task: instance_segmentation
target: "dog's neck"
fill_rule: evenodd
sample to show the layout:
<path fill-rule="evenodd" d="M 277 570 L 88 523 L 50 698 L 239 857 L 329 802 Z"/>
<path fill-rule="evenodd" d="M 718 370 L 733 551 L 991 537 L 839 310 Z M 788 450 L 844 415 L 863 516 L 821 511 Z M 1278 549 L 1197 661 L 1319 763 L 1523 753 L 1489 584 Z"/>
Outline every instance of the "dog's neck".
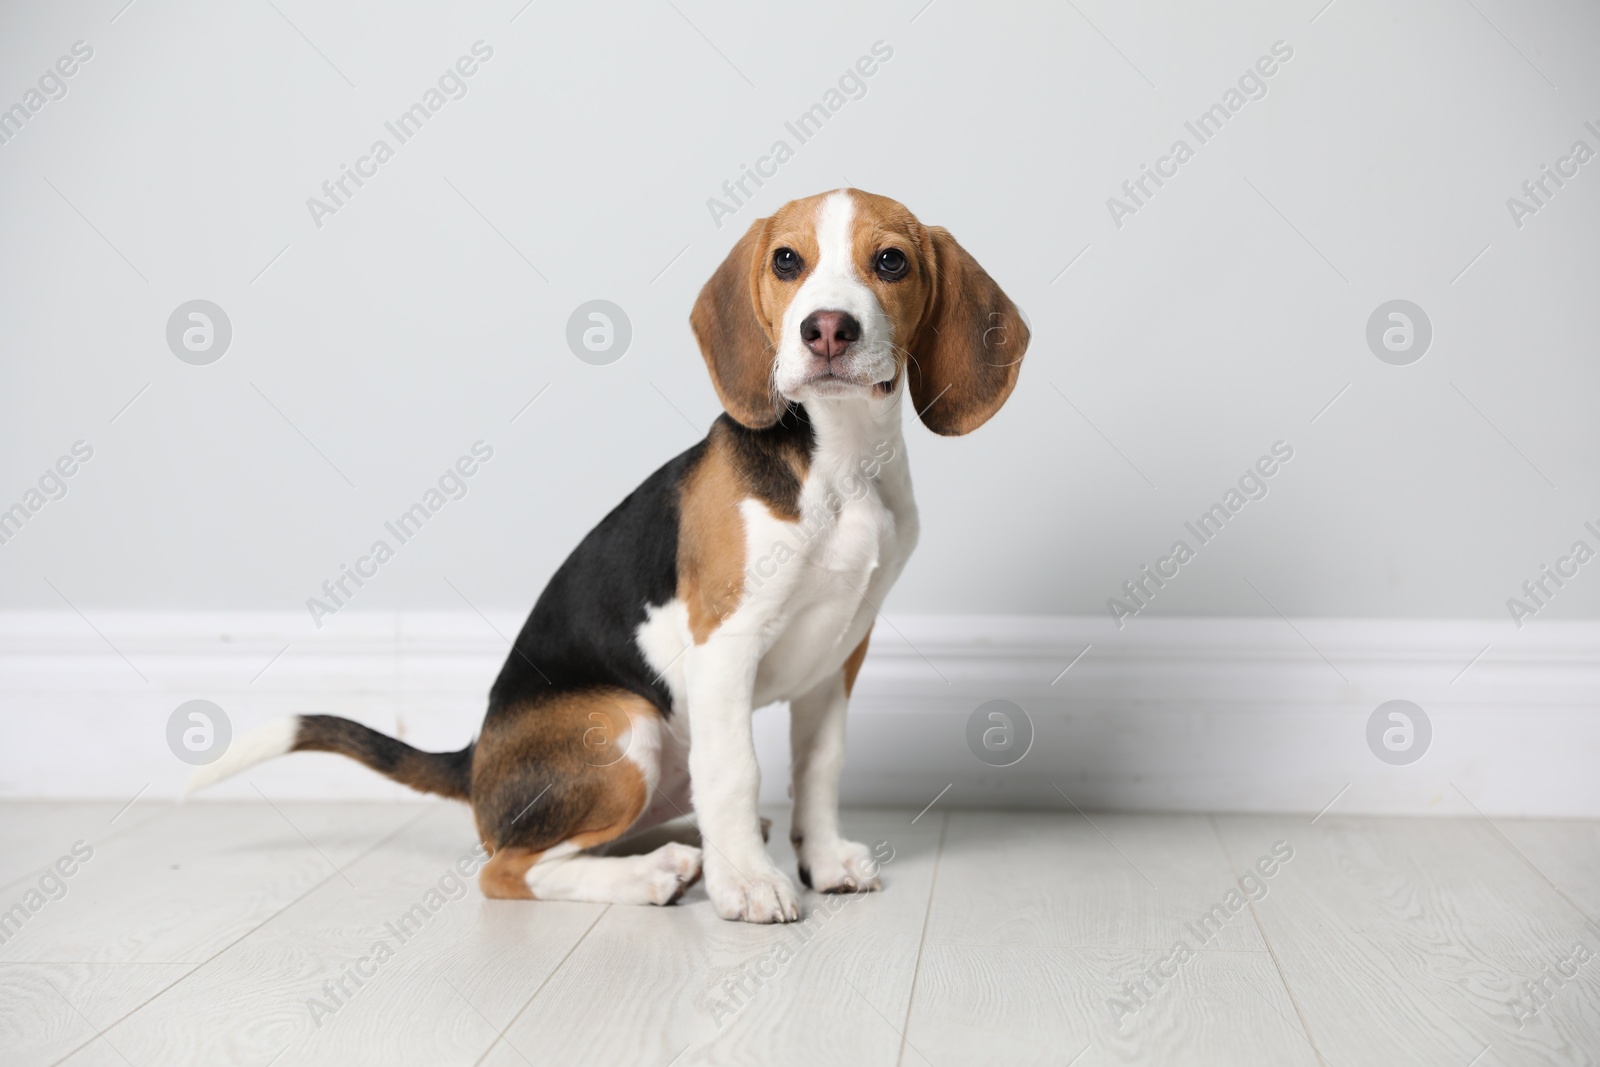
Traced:
<path fill-rule="evenodd" d="M 882 456 L 888 448 L 896 455 L 903 455 L 902 419 L 901 404 L 906 388 L 903 379 L 895 388 L 884 396 L 833 398 L 813 398 L 804 402 L 803 407 L 813 430 L 812 466 L 831 473 L 861 470 L 861 461 Z"/>

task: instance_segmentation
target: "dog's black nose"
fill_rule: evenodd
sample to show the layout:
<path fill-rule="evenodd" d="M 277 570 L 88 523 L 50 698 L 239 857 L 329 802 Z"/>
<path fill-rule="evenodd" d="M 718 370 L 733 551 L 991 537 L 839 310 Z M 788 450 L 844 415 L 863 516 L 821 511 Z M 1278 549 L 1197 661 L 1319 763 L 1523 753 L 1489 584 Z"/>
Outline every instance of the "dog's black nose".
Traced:
<path fill-rule="evenodd" d="M 830 360 L 843 354 L 850 344 L 860 339 L 861 332 L 859 322 L 849 313 L 837 311 L 816 311 L 805 317 L 800 326 L 801 337 L 810 351 L 819 357 Z"/>

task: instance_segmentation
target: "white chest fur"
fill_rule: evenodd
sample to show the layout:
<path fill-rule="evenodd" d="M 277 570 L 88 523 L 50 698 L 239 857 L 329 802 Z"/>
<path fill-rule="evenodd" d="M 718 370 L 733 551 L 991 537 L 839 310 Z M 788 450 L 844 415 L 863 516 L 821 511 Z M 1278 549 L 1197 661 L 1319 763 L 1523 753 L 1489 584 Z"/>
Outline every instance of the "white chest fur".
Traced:
<path fill-rule="evenodd" d="M 870 628 L 879 605 L 899 575 L 915 543 L 917 520 L 903 444 L 896 425 L 886 433 L 875 420 L 824 420 L 818 428 L 819 445 L 800 496 L 798 522 L 781 520 L 753 501 L 744 504 L 748 561 L 740 623 L 758 625 L 763 651 L 755 682 L 755 704 L 797 697 L 836 673 Z"/>
<path fill-rule="evenodd" d="M 818 441 L 800 496 L 798 522 L 780 518 L 754 499 L 744 501 L 745 559 L 742 596 L 738 608 L 721 622 L 706 644 L 740 649 L 738 658 L 754 662 L 752 707 L 798 697 L 835 675 L 867 634 L 886 595 L 901 572 L 918 538 L 918 521 L 895 396 L 880 402 L 849 401 L 834 405 L 808 405 Z M 691 638 L 684 605 L 676 601 L 652 612 L 637 637 L 650 665 L 661 671 L 679 710 L 686 694 L 684 667 Z"/>

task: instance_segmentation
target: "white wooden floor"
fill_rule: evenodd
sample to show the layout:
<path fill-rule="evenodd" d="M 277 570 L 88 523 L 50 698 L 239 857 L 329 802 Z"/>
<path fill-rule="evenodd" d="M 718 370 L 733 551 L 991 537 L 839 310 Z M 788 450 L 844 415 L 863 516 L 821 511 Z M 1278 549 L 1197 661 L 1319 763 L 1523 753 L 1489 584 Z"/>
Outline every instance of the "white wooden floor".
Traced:
<path fill-rule="evenodd" d="M 466 809 L 452 804 L 289 803 L 160 805 L 142 802 L 118 814 L 119 804 L 0 804 L 0 909 L 35 906 L 0 946 L 0 1064 L 101 1065 L 493 1064 L 781 1065 L 928 1064 L 1438 1065 L 1597 1064 L 1600 1050 L 1600 822 L 1403 819 L 956 811 L 848 812 L 847 829 L 860 840 L 890 843 L 884 893 L 858 898 L 805 897 L 810 912 L 838 909 L 799 927 L 750 927 L 716 920 L 700 886 L 669 909 L 483 900 L 476 891 L 427 898 L 474 842 Z M 1278 842 L 1293 855 L 1251 888 L 1258 899 L 1229 912 L 1228 892 Z M 335 1000 L 322 990 L 380 942 L 393 954 Z M 82 841 L 93 854 L 38 894 L 44 870 Z M 387 926 L 418 903 L 438 908 L 404 943 Z M 773 850 L 792 871 L 783 812 L 774 811 Z M 1197 928 L 1213 905 L 1222 906 L 1203 939 Z"/>

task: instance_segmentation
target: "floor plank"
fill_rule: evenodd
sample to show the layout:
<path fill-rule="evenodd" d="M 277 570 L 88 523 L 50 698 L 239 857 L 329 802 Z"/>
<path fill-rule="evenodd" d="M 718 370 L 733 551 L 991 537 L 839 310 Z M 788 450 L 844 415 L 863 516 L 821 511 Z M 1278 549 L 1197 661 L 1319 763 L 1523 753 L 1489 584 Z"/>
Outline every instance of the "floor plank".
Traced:
<path fill-rule="evenodd" d="M 579 947 L 561 974 L 516 1020 L 485 1065 L 542 1064 L 651 1063 L 681 1067 L 706 1064 L 894 1064 L 897 1059 L 939 844 L 940 816 L 912 822 L 915 811 L 846 812 L 844 833 L 869 844 L 886 842 L 894 851 L 882 868 L 883 892 L 859 895 L 804 894 L 805 922 L 784 926 L 754 926 L 724 922 L 715 916 L 701 884 L 672 909 L 611 908 Z M 769 852 L 793 876 L 786 812 L 774 809 Z"/>
<path fill-rule="evenodd" d="M 95 1038 L 97 1032 L 140 1006 L 192 970 L 189 964 L 0 963 L 0 1049 L 4 1049 L 4 1062 L 11 1067 L 31 1067 L 55 1062 L 63 1052 Z"/>
<path fill-rule="evenodd" d="M 948 1062 L 1063 1063 L 1083 1051 L 1085 1063 L 1182 1062 L 1186 1064 L 1315 1063 L 1315 1059 L 1214 829 L 1207 816 L 1082 813 L 1066 812 L 952 812 L 926 939 L 904 1063 L 948 1055 Z"/>
<path fill-rule="evenodd" d="M 1461 1067 L 1466 1064 L 1591 1064 L 1600 1046 L 1600 962 L 1592 961 L 1532 1020 L 1521 1020 L 1515 1008 L 1523 979 L 1539 979 L 1541 965 L 1554 966 L 1579 940 L 1600 948 L 1575 908 L 1515 854 L 1493 827 L 1480 818 L 1376 819 L 1326 817 L 1314 825 L 1302 817 L 1218 817 L 1226 848 L 1238 860 L 1269 839 L 1291 840 L 1296 854 L 1272 881 L 1269 896 L 1251 906 L 1317 1047 L 1331 1064 L 1396 1063 Z"/>
<path fill-rule="evenodd" d="M 1199 951 L 1160 985 L 1150 982 L 1144 1003 L 1121 997 L 1124 985 L 1155 962 L 1157 955 L 1143 950 L 971 946 L 936 943 L 925 948 L 909 1036 L 906 1065 L 990 1063 L 1059 1067 L 1081 1054 L 1078 1067 L 1112 1064 L 1182 1064 L 1186 1067 L 1234 1067 L 1251 1064 L 1315 1067 L 1318 1062 L 1267 952 Z"/>
<path fill-rule="evenodd" d="M 460 805 L 442 803 L 421 808 L 421 818 L 342 867 L 344 876 L 330 876 L 249 936 L 228 947 L 106 1034 L 134 1063 L 212 1063 L 265 1064 L 281 1053 L 284 1063 L 313 1065 L 473 1063 L 493 1040 L 477 1011 L 508 1017 L 557 967 L 605 908 L 598 905 L 483 900 L 471 879 L 460 880 L 452 865 L 476 845 L 469 812 Z M 359 984 L 347 977 L 343 991 L 328 989 L 365 957 L 368 976 Z M 428 914 L 403 928 L 404 940 L 393 929 L 419 903 Z M 337 840 L 335 829 L 307 832 L 321 848 Z M 476 1008 L 457 994 L 477 981 Z M 373 948 L 382 942 L 389 956 L 379 963 Z M 98 1048 L 86 1045 L 79 1056 L 99 1056 Z M 440 892 L 431 911 L 430 890 Z M 413 818 L 420 806 L 406 805 Z"/>
<path fill-rule="evenodd" d="M 1590 922 L 1600 923 L 1600 822 L 1576 820 L 1496 820 L 1492 824 L 1532 867 L 1581 910 Z"/>
<path fill-rule="evenodd" d="M 81 841 L 87 844 L 100 843 L 137 827 L 149 820 L 169 813 L 176 807 L 171 804 L 108 802 L 12 801 L 5 804 L 6 817 L 0 820 L 0 900 L 17 895 L 11 891 L 18 884 L 34 880 L 61 857 L 70 855 L 72 846 Z"/>
<path fill-rule="evenodd" d="M 1167 815 L 943 810 L 846 812 L 849 834 L 893 849 L 882 894 L 804 898 L 811 919 L 799 926 L 754 927 L 717 920 L 701 885 L 670 909 L 486 900 L 450 867 L 475 845 L 470 815 L 461 804 L 263 803 L 142 805 L 113 829 L 110 805 L 0 804 L 0 841 L 27 855 L 10 869 L 27 871 L 99 824 L 93 855 L 0 942 L 0 1061 L 27 1065 L 288 1064 L 720 1064 L 1181 1064 L 1471 1067 L 1596 1063 L 1600 1048 L 1600 872 L 1600 823 L 1579 821 Z M 771 854 L 792 872 L 785 811 L 773 811 Z M 347 975 L 381 941 L 390 954 L 359 983 Z M 31 876 L 0 896 L 26 902 Z M 403 938 L 391 927 L 409 912 L 417 928 Z"/>
<path fill-rule="evenodd" d="M 65 896 L 45 902 L 1 948 L 0 961 L 134 963 L 199 963 L 264 921 L 419 810 L 417 806 L 296 802 L 282 805 L 193 803 L 90 847 L 90 855 L 65 882 Z"/>
<path fill-rule="evenodd" d="M 1069 809 L 1063 812 L 953 812 L 946 847 L 947 862 L 930 923 L 929 942 L 942 944 L 1079 947 L 1135 947 L 1153 951 L 1169 949 L 1180 923 L 1199 917 L 1233 885 L 1233 877 L 1206 815 L 1082 814 Z M 1211 948 L 1264 951 L 1264 946 L 1250 922 L 1226 922 Z"/>

